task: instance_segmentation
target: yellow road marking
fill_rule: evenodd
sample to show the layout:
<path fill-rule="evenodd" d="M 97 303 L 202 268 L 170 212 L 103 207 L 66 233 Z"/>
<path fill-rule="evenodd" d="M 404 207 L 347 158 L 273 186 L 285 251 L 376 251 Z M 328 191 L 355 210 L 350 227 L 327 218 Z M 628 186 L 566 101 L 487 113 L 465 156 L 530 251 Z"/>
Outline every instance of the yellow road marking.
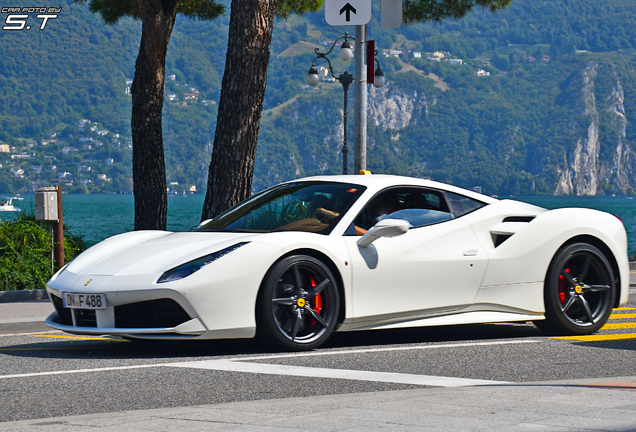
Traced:
<path fill-rule="evenodd" d="M 630 310 L 636 310 L 636 308 L 628 307 L 620 307 L 612 309 L 615 311 Z"/>
<path fill-rule="evenodd" d="M 625 313 L 623 314 L 611 314 L 609 317 L 609 319 L 619 319 L 636 318 L 636 313 L 634 314 Z"/>
<path fill-rule="evenodd" d="M 4 337 L 21 336 L 28 336 L 32 335 L 41 334 L 41 332 L 31 332 L 29 333 L 21 333 L 5 334 L 1 334 L 0 337 Z M 62 333 L 62 331 L 53 331 L 50 333 Z"/>
<path fill-rule="evenodd" d="M 123 342 L 128 342 L 127 340 L 121 339 L 116 339 L 97 337 L 89 337 L 75 336 L 55 335 L 39 334 L 34 335 L 30 335 L 33 337 L 40 337 L 57 338 L 66 339 L 89 340 L 108 341 Z"/>
<path fill-rule="evenodd" d="M 65 339 L 84 340 L 106 341 L 123 342 L 130 342 L 123 339 L 117 339 L 97 337 L 66 336 L 66 335 L 38 334 L 29 334 L 29 336 L 36 337 Z M 54 350 L 74 350 L 98 349 L 103 347 L 89 346 L 83 346 L 79 347 L 57 347 L 35 348 L 0 348 L 0 352 L 7 351 L 31 351 Z"/>
<path fill-rule="evenodd" d="M 628 322 L 626 323 L 609 323 L 604 325 L 600 330 L 617 329 L 636 328 L 636 323 L 634 322 Z"/>
<path fill-rule="evenodd" d="M 602 335 L 604 334 L 586 335 L 577 336 L 555 337 L 550 337 L 550 339 L 572 340 L 583 341 L 599 341 L 622 340 L 631 340 L 636 339 L 636 333 L 624 333 L 620 334 L 610 334 Z"/>
<path fill-rule="evenodd" d="M 107 347 L 83 346 L 80 347 L 59 347 L 37 348 L 0 348 L 0 352 L 11 351 L 42 351 L 63 350 L 88 350 L 103 349 Z"/>

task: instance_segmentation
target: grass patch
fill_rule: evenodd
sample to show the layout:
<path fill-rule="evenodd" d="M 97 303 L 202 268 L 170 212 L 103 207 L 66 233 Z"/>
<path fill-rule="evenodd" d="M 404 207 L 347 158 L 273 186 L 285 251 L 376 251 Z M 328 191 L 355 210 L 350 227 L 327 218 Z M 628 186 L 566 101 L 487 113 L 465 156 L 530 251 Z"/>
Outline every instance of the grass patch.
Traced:
<path fill-rule="evenodd" d="M 293 57 L 307 53 L 314 53 L 314 49 L 320 47 L 316 44 L 303 41 L 295 43 L 290 46 L 277 56 L 283 58 L 288 57 Z"/>

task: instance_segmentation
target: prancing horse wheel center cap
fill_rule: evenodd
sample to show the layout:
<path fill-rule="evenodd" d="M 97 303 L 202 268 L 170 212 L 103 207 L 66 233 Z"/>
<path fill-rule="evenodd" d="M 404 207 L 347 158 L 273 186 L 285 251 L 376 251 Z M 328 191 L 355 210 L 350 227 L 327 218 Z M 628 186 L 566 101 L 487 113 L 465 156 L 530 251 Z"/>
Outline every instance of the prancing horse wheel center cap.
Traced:
<path fill-rule="evenodd" d="M 578 294 L 581 294 L 583 290 L 581 286 L 582 285 L 577 285 L 574 287 L 574 291 Z"/>
<path fill-rule="evenodd" d="M 297 306 L 302 308 L 303 307 L 304 307 L 306 303 L 305 299 L 301 298 L 300 297 L 297 301 Z"/>

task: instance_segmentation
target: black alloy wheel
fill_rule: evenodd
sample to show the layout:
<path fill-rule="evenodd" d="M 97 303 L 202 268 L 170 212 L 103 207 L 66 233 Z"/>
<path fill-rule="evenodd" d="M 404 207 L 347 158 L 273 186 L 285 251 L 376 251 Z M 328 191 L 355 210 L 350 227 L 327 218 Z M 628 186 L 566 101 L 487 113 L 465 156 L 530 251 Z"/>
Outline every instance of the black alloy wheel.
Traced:
<path fill-rule="evenodd" d="M 339 309 L 339 294 L 335 278 L 327 266 L 318 259 L 305 255 L 289 256 L 275 264 L 270 270 L 264 280 L 257 303 L 257 337 L 264 346 L 269 347 L 273 345 L 287 350 L 307 350 L 315 348 L 325 342 L 334 330 L 337 324 Z"/>
<path fill-rule="evenodd" d="M 599 249 L 587 243 L 574 243 L 563 248 L 555 256 L 551 264 L 546 278 L 544 295 L 546 312 L 546 321 L 536 321 L 535 325 L 542 330 L 552 333 L 577 335 L 590 334 L 599 330 L 606 322 L 612 310 L 616 293 L 614 275 L 609 261 Z"/>

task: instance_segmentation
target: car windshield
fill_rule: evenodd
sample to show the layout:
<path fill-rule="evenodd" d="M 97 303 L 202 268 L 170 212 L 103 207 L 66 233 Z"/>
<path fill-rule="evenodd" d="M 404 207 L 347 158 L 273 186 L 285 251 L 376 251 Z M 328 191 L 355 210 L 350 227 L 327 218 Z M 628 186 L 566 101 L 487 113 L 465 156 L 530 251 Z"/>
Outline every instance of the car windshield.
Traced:
<path fill-rule="evenodd" d="M 299 231 L 329 234 L 342 217 L 360 196 L 366 188 L 360 185 L 330 182 L 298 182 L 285 184 L 273 187 L 248 199 L 199 228 L 198 231 L 251 232 L 260 233 L 286 231 Z"/>

